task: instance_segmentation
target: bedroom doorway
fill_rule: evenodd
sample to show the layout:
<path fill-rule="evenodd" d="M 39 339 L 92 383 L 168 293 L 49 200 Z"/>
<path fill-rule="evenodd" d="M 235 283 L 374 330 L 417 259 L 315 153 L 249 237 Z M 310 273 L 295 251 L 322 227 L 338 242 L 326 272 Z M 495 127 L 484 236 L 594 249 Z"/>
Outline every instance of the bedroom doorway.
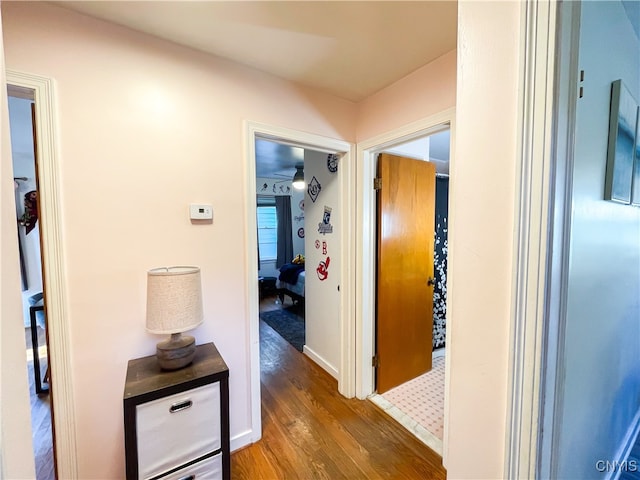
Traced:
<path fill-rule="evenodd" d="M 348 360 L 353 354 L 354 325 L 348 321 L 353 303 L 347 296 L 351 290 L 353 272 L 342 260 L 353 251 L 348 222 L 351 216 L 349 211 L 343 211 L 348 193 L 352 167 L 349 163 L 352 146 L 341 141 L 286 129 L 248 123 L 247 168 L 249 185 L 247 191 L 247 232 L 257 232 L 248 237 L 248 276 L 256 281 L 249 283 L 249 297 L 252 386 L 252 425 L 255 439 L 260 438 L 262 416 L 260 388 L 261 361 L 259 345 L 261 338 L 260 331 L 265 323 L 261 318 L 270 315 L 284 317 L 283 323 L 290 327 L 294 320 L 304 324 L 304 338 L 294 349 L 301 359 L 311 360 L 337 380 L 337 389 L 343 395 L 350 397 L 354 395 L 355 370 Z M 294 192 L 293 179 L 302 174 L 305 185 L 299 194 Z M 285 239 L 289 246 L 279 244 L 282 239 L 278 226 L 280 222 L 289 223 Z M 284 204 L 288 218 L 279 218 L 277 203 Z M 293 275 L 281 278 L 284 269 Z M 269 237 L 274 245 L 268 246 Z"/>
<path fill-rule="evenodd" d="M 339 334 L 341 272 L 340 215 L 341 196 L 339 166 L 339 154 L 322 152 L 309 148 L 257 137 L 255 141 L 256 163 L 256 215 L 258 238 L 258 274 L 260 298 L 260 318 L 301 353 L 310 358 L 336 379 L 338 375 L 339 343 L 335 341 Z"/>
<path fill-rule="evenodd" d="M 279 143 L 268 139 L 257 138 L 255 141 L 256 197 L 258 252 L 259 312 L 260 320 L 264 322 L 293 347 L 302 354 L 305 343 L 305 244 L 304 240 L 305 224 L 305 204 L 304 160 L 305 152 L 302 147 Z"/>

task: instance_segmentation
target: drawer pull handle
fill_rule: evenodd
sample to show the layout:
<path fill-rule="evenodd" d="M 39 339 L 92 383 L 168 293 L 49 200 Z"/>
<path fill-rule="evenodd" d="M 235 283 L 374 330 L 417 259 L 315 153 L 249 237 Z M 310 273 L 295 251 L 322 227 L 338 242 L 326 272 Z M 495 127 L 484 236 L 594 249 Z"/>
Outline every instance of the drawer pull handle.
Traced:
<path fill-rule="evenodd" d="M 178 480 L 195 480 L 196 476 L 193 474 L 183 477 L 182 477 Z"/>
<path fill-rule="evenodd" d="M 194 403 L 190 400 L 186 400 L 184 401 L 178 402 L 171 405 L 170 410 L 169 408 L 170 413 L 176 413 L 183 410 L 190 408 L 193 404 Z M 190 477 L 184 477 L 188 479 Z"/>

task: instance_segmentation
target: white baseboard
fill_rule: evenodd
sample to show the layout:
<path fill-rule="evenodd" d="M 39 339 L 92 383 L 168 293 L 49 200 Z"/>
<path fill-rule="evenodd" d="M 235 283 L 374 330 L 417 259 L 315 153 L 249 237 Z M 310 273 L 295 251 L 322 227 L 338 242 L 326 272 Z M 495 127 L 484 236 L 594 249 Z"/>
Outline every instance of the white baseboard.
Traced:
<path fill-rule="evenodd" d="M 249 429 L 235 436 L 230 439 L 230 451 L 233 452 L 240 449 L 252 444 L 260 439 L 253 439 L 253 430 Z"/>
<path fill-rule="evenodd" d="M 620 466 L 627 460 L 640 432 L 640 408 L 636 413 L 619 448 L 614 457 L 613 465 Z M 618 480 L 622 472 L 622 468 L 616 468 L 609 472 L 605 480 Z"/>
<path fill-rule="evenodd" d="M 334 367 L 321 356 L 315 352 L 306 345 L 304 345 L 303 350 L 304 353 L 322 368 L 326 371 L 333 377 L 337 380 L 338 378 L 338 370 Z"/>

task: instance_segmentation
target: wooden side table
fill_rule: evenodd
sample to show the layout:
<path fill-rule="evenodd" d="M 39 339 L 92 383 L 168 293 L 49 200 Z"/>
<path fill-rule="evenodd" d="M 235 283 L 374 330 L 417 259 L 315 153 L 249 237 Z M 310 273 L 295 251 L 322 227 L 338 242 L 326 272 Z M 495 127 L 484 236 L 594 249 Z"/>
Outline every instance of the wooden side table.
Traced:
<path fill-rule="evenodd" d="M 160 479 L 189 478 L 230 480 L 230 456 L 228 368 L 213 342 L 197 346 L 193 363 L 186 367 L 172 372 L 161 370 L 154 355 L 129 361 L 123 398 L 126 468 L 126 479 Z"/>

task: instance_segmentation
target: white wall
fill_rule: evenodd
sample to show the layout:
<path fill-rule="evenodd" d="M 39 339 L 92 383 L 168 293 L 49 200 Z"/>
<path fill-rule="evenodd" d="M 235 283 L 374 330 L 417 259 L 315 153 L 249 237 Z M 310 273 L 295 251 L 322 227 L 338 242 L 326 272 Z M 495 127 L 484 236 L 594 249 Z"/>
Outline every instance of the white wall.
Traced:
<path fill-rule="evenodd" d="M 584 97 L 578 100 L 573 180 L 568 303 L 564 363 L 564 400 L 558 410 L 560 435 L 557 449 L 559 462 L 557 478 L 602 478 L 603 474 L 595 469 L 597 460 L 614 460 L 616 452 L 640 407 L 640 209 L 603 200 L 609 124 L 609 111 L 612 81 L 622 79 L 636 100 L 640 102 L 640 43 L 620 1 L 586 2 L 582 3 L 579 68 L 585 71 Z"/>
<path fill-rule="evenodd" d="M 251 418 L 247 299 L 247 277 L 244 266 L 246 248 L 245 215 L 243 121 L 248 119 L 349 141 L 355 140 L 355 104 L 281 81 L 266 74 L 43 3 L 2 2 L 5 56 L 9 68 L 55 78 L 57 95 L 63 223 L 60 227 L 65 247 L 73 386 L 76 419 L 78 474 L 80 478 L 122 478 L 124 470 L 122 396 L 127 360 L 152 354 L 160 337 L 146 333 L 144 326 L 146 270 L 160 265 L 195 264 L 202 268 L 205 322 L 193 332 L 198 343 L 215 341 L 230 368 L 232 446 L 236 448 L 250 439 Z M 17 261 L 5 263 L 5 259 L 18 259 L 14 230 L 5 229 L 5 206 L 12 202 L 3 202 L 2 341 L 14 349 L 11 342 L 24 336 L 5 336 L 5 323 L 13 294 L 19 316 L 19 276 Z M 214 209 L 214 224 L 192 225 L 187 215 L 190 202 L 210 202 Z M 17 437 L 31 432 L 24 432 L 3 416 L 5 434 Z M 7 396 L 26 402 L 27 392 L 13 386 Z M 10 169 L 3 151 L 2 179 Z M 17 280 L 11 289 L 3 282 L 13 274 Z M 15 225 L 15 211 L 11 211 L 11 223 Z"/>
<path fill-rule="evenodd" d="M 340 360 L 340 293 L 338 289 L 341 282 L 342 253 L 340 228 L 342 204 L 340 182 L 340 164 L 336 173 L 329 172 L 327 165 L 327 153 L 305 150 L 304 155 L 304 167 L 305 182 L 308 188 L 315 177 L 321 188 L 314 202 L 307 187 L 305 198 L 305 249 L 306 253 L 305 272 L 305 341 L 304 352 L 336 378 L 339 372 Z M 321 233 L 319 227 L 325 217 L 325 212 L 329 212 L 329 223 L 331 232 Z M 316 272 L 321 263 L 327 265 L 326 274 Z"/>

